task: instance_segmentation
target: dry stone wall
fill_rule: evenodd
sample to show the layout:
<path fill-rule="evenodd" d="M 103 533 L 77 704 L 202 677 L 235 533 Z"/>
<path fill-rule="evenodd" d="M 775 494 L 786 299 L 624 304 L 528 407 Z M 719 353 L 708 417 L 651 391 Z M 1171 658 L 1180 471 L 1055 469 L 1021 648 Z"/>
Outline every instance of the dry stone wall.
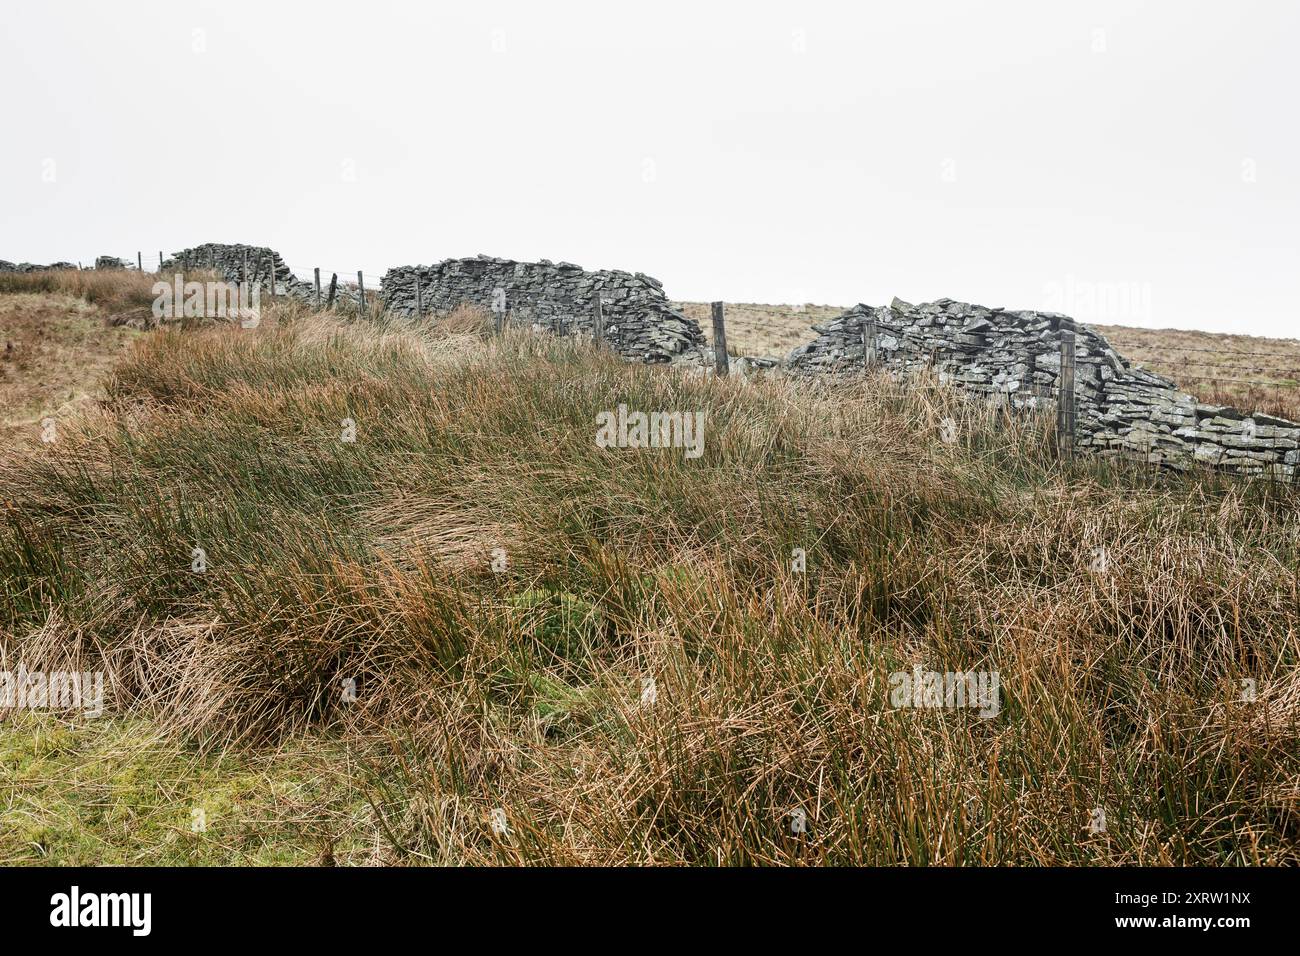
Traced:
<path fill-rule="evenodd" d="M 208 243 L 175 253 L 163 262 L 160 271 L 165 274 L 187 270 L 209 270 L 231 284 L 247 283 L 267 292 L 271 291 L 272 273 L 274 273 L 274 294 L 298 299 L 305 302 L 314 302 L 315 291 L 314 284 L 300 279 L 294 274 L 280 254 L 273 249 L 241 244 Z M 336 292 L 336 302 L 356 304 L 359 293 L 353 284 L 344 285 L 344 277 L 340 277 L 340 283 Z M 328 294 L 328 276 L 322 279 L 322 302 Z"/>
<path fill-rule="evenodd" d="M 900 374 L 931 366 L 943 381 L 989 396 L 1002 396 L 1016 408 L 1055 402 L 1060 372 L 1060 345 L 1062 329 L 1074 331 L 1076 360 L 1077 447 L 1106 455 L 1140 458 L 1184 471 L 1199 463 L 1247 474 L 1294 480 L 1300 473 L 1300 423 L 1198 402 L 1167 379 L 1134 366 L 1118 354 L 1101 335 L 1060 314 L 983 307 L 944 299 L 916 306 L 896 299 L 887 307 L 859 305 L 828 322 L 813 327 L 818 337 L 790 353 L 786 366 L 797 373 L 838 372 L 863 367 L 865 321 L 876 319 L 878 362 Z"/>
<path fill-rule="evenodd" d="M 597 295 L 602 298 L 605 335 L 612 346 L 627 358 L 648 363 L 700 359 L 704 336 L 697 323 L 672 309 L 658 281 L 643 274 L 609 270 L 590 272 L 570 263 L 524 262 L 481 256 L 465 259 L 451 259 L 428 266 L 406 266 L 390 269 L 381 280 L 380 296 L 391 313 L 412 317 L 417 314 L 416 278 L 425 315 L 445 314 L 462 303 L 492 309 L 499 289 L 504 293 L 506 321 L 533 326 L 565 335 L 591 335 Z M 231 283 L 248 282 L 269 290 L 271 271 L 275 271 L 275 294 L 310 301 L 314 298 L 314 286 L 297 278 L 279 254 L 270 248 L 235 244 L 208 243 L 176 253 L 162 264 L 162 273 L 185 269 L 208 269 Z M 357 289 L 340 284 L 336 300 L 355 305 Z"/>
<path fill-rule="evenodd" d="M 1136 457 L 1181 470 L 1200 464 L 1291 481 L 1300 479 L 1300 423 L 1199 402 L 1167 379 L 1130 364 L 1100 334 L 1056 313 L 988 308 L 946 299 L 915 305 L 896 299 L 888 306 L 858 305 L 828 322 L 812 326 L 817 338 L 793 351 L 781 365 L 793 374 L 835 374 L 863 368 L 865 321 L 875 319 L 877 360 L 898 375 L 930 367 L 947 383 L 1024 408 L 1055 404 L 1058 387 L 1062 330 L 1074 332 L 1076 357 L 1077 447 L 1104 455 Z M 418 278 L 423 314 L 445 314 L 464 302 L 490 309 L 503 293 L 507 321 L 558 334 L 591 335 L 597 298 L 602 301 L 607 339 L 620 354 L 633 361 L 710 363 L 699 324 L 673 309 L 657 280 L 643 274 L 609 270 L 591 272 L 569 263 L 523 262 L 482 256 L 388 270 L 379 289 L 389 310 L 400 315 L 417 316 L 416 282 Z M 279 254 L 267 247 L 211 243 L 178 252 L 162 264 L 162 273 L 184 269 L 207 269 L 231 283 L 249 282 L 268 289 L 273 269 L 276 294 L 311 302 L 315 287 L 295 276 Z M 72 267 L 70 262 L 41 266 L 0 261 L 0 272 Z M 340 284 L 335 301 L 356 305 L 356 287 Z M 739 369 L 770 369 L 772 361 L 756 359 L 738 361 Z M 121 260 L 103 261 L 102 268 L 122 268 Z"/>
<path fill-rule="evenodd" d="M 619 353 L 634 361 L 658 363 L 699 357 L 705 339 L 697 323 L 671 308 L 659 281 L 646 275 L 613 270 L 588 271 L 570 263 L 524 262 L 481 256 L 473 258 L 447 260 L 428 266 L 408 266 L 391 269 L 384 275 L 381 288 L 388 309 L 400 315 L 413 316 L 417 313 L 416 278 L 424 313 L 442 314 L 465 302 L 490 310 L 502 290 L 507 322 L 534 326 L 556 334 L 591 335 L 597 296 L 601 297 L 606 338 Z"/>

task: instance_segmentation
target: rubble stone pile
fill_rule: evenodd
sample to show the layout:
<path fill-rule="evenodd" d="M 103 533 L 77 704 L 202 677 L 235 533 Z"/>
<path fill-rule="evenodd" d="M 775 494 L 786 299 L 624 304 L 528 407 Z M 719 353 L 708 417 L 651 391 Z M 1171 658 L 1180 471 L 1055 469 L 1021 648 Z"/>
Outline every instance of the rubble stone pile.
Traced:
<path fill-rule="evenodd" d="M 16 264 L 5 260 L 0 260 L 0 273 L 30 273 L 61 270 L 76 270 L 80 267 L 75 263 L 61 261 L 45 265 L 41 265 L 25 262 Z"/>
<path fill-rule="evenodd" d="M 864 367 L 864 326 L 869 317 L 876 320 L 876 356 L 880 365 L 901 374 L 929 367 L 944 381 L 987 396 L 1003 396 L 1014 408 L 1054 403 L 1057 397 L 1062 330 L 1073 330 L 1075 339 L 1077 430 L 1076 447 L 1105 455 L 1135 457 L 1185 471 L 1198 462 L 1242 473 L 1294 480 L 1300 473 L 1300 423 L 1198 402 L 1168 379 L 1132 365 L 1112 348 L 1103 336 L 1057 313 L 988 308 L 944 299 L 915 306 L 897 299 L 883 307 L 858 305 L 826 323 L 812 326 L 818 337 L 790 353 L 785 365 L 795 373 L 835 373 Z"/>

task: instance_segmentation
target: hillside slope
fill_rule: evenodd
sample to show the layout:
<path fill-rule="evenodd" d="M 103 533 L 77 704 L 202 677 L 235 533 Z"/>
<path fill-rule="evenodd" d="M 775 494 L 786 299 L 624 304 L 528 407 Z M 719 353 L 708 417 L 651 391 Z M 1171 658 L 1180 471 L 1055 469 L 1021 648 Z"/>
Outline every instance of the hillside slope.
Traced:
<path fill-rule="evenodd" d="M 222 775 L 205 760 L 261 761 L 312 746 L 324 778 L 346 774 L 366 803 L 345 792 L 325 811 L 301 805 L 302 825 L 358 863 L 373 839 L 383 861 L 478 863 L 1296 863 L 1300 838 L 1300 492 L 1208 475 L 1168 477 L 1085 461 L 1064 469 L 1053 454 L 1049 421 L 1003 413 L 949 391 L 868 379 L 831 394 L 799 382 L 688 377 L 521 332 L 495 338 L 307 315 L 297 307 L 271 314 L 256 331 L 230 327 L 149 333 L 115 369 L 103 405 L 68 422 L 56 444 L 12 443 L 0 459 L 0 653 L 31 668 L 105 670 L 112 719 L 146 720 L 170 774 Z M 703 414 L 703 450 L 600 446 L 597 417 L 622 407 Z M 221 800 L 220 826 L 185 840 L 287 840 L 281 816 L 259 831 L 267 791 L 251 783 L 252 797 Z M 45 859 L 20 838 L 34 800 L 63 799 L 35 772 L 9 780 L 0 857 Z M 980 707 L 896 692 L 902 682 L 931 673 L 981 675 L 1000 689 Z M 170 783 L 172 819 L 188 827 L 192 788 Z M 166 859 L 174 842 L 156 835 L 141 852 Z"/>
<path fill-rule="evenodd" d="M 100 396 L 99 388 L 114 363 L 138 332 L 128 327 L 110 325 L 108 314 L 100 307 L 64 293 L 0 295 L 0 434 L 11 427 L 36 425 L 44 415 L 67 412 L 70 406 Z"/>

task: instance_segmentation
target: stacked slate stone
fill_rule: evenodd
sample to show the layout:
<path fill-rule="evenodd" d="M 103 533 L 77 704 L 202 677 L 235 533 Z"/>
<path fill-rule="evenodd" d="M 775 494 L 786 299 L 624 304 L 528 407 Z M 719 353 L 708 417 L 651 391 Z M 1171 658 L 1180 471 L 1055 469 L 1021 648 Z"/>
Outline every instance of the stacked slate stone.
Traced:
<path fill-rule="evenodd" d="M 160 271 L 164 273 L 195 271 L 206 271 L 214 273 L 223 281 L 233 284 L 248 283 L 269 292 L 272 272 L 275 276 L 275 292 L 282 295 L 288 294 L 290 287 L 300 283 L 279 254 L 270 248 L 238 244 L 207 243 L 175 253 L 164 261 Z"/>
<path fill-rule="evenodd" d="M 97 256 L 94 268 L 97 270 L 123 270 L 129 267 L 127 262 L 119 257 L 115 256 Z"/>
<path fill-rule="evenodd" d="M 187 270 L 200 270 L 213 272 L 227 283 L 236 284 L 247 282 L 260 288 L 264 294 L 271 291 L 271 276 L 274 271 L 275 282 L 274 295 L 294 298 L 309 303 L 314 303 L 315 297 L 314 283 L 304 281 L 295 276 L 278 252 L 269 248 L 238 244 L 207 243 L 175 253 L 163 262 L 160 270 L 164 273 L 183 272 Z M 334 302 L 356 305 L 358 294 L 355 284 L 345 285 L 341 276 Z M 321 299 L 323 306 L 328 296 L 328 276 L 322 282 Z"/>
<path fill-rule="evenodd" d="M 840 373 L 863 368 L 865 320 L 875 317 L 877 358 L 882 367 L 901 374 L 932 367 L 941 380 L 987 396 L 1002 396 L 1014 408 L 1054 403 L 1059 383 L 1061 331 L 1075 332 L 1077 428 L 1076 446 L 1106 455 L 1138 458 L 1184 471 L 1198 462 L 1241 473 L 1293 480 L 1300 475 L 1300 423 L 1200 403 L 1167 379 L 1134 366 L 1117 354 L 1104 337 L 1061 314 L 982 307 L 945 299 L 915 306 L 897 299 L 884 308 L 859 305 L 828 322 L 813 326 L 818 338 L 792 351 L 785 363 L 795 373 Z"/>
<path fill-rule="evenodd" d="M 78 270 L 79 266 L 74 263 L 63 261 L 52 263 L 48 265 L 40 265 L 26 262 L 17 264 L 4 260 L 0 260 L 0 273 L 30 273 L 60 270 Z"/>
<path fill-rule="evenodd" d="M 615 350 L 626 358 L 647 363 L 699 360 L 704 337 L 697 323 L 672 309 L 658 281 L 644 274 L 610 270 L 588 272 L 571 263 L 521 262 L 479 255 L 475 258 L 451 259 L 429 266 L 408 266 L 391 269 L 383 277 L 381 288 L 387 309 L 402 316 L 417 315 L 416 281 L 418 277 L 424 314 L 443 315 L 465 302 L 491 311 L 500 289 L 504 294 L 505 322 L 536 327 L 557 334 L 591 336 L 598 294 L 602 300 L 605 336 Z"/>

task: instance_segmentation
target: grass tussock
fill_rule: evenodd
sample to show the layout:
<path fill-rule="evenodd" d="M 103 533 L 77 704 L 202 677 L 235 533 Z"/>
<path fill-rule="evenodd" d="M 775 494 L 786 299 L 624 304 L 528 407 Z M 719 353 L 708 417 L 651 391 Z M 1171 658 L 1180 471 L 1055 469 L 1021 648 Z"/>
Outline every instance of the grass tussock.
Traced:
<path fill-rule="evenodd" d="M 110 313 L 150 307 L 155 298 L 150 289 L 160 278 L 157 274 L 128 270 L 72 270 L 51 270 L 27 273 L 0 273 L 0 294 L 34 293 L 66 295 L 83 300 Z"/>
<path fill-rule="evenodd" d="M 458 305 L 445 315 L 434 317 L 433 322 L 436 329 L 446 335 L 472 334 L 484 337 L 491 333 L 494 328 L 493 316 L 488 311 L 470 304 L 463 303 Z"/>
<path fill-rule="evenodd" d="M 104 409 L 67 425 L 56 444 L 10 451 L 0 462 L 0 667 L 106 670 L 110 709 L 149 718 L 176 740 L 256 749 L 323 732 L 353 742 L 386 860 L 450 863 L 925 864 L 1300 863 L 1300 671 L 1297 666 L 1300 535 L 1296 489 L 1203 476 L 1170 479 L 1093 462 L 1064 471 L 1053 456 L 1050 426 L 936 387 L 910 388 L 879 377 L 832 391 L 782 380 L 714 380 L 624 362 L 547 336 L 415 330 L 295 314 L 294 321 L 149 334 L 117 368 Z M 704 412 L 704 450 L 597 448 L 596 414 L 618 408 Z M 890 684 L 912 670 L 997 673 L 997 709 L 899 706 Z"/>

